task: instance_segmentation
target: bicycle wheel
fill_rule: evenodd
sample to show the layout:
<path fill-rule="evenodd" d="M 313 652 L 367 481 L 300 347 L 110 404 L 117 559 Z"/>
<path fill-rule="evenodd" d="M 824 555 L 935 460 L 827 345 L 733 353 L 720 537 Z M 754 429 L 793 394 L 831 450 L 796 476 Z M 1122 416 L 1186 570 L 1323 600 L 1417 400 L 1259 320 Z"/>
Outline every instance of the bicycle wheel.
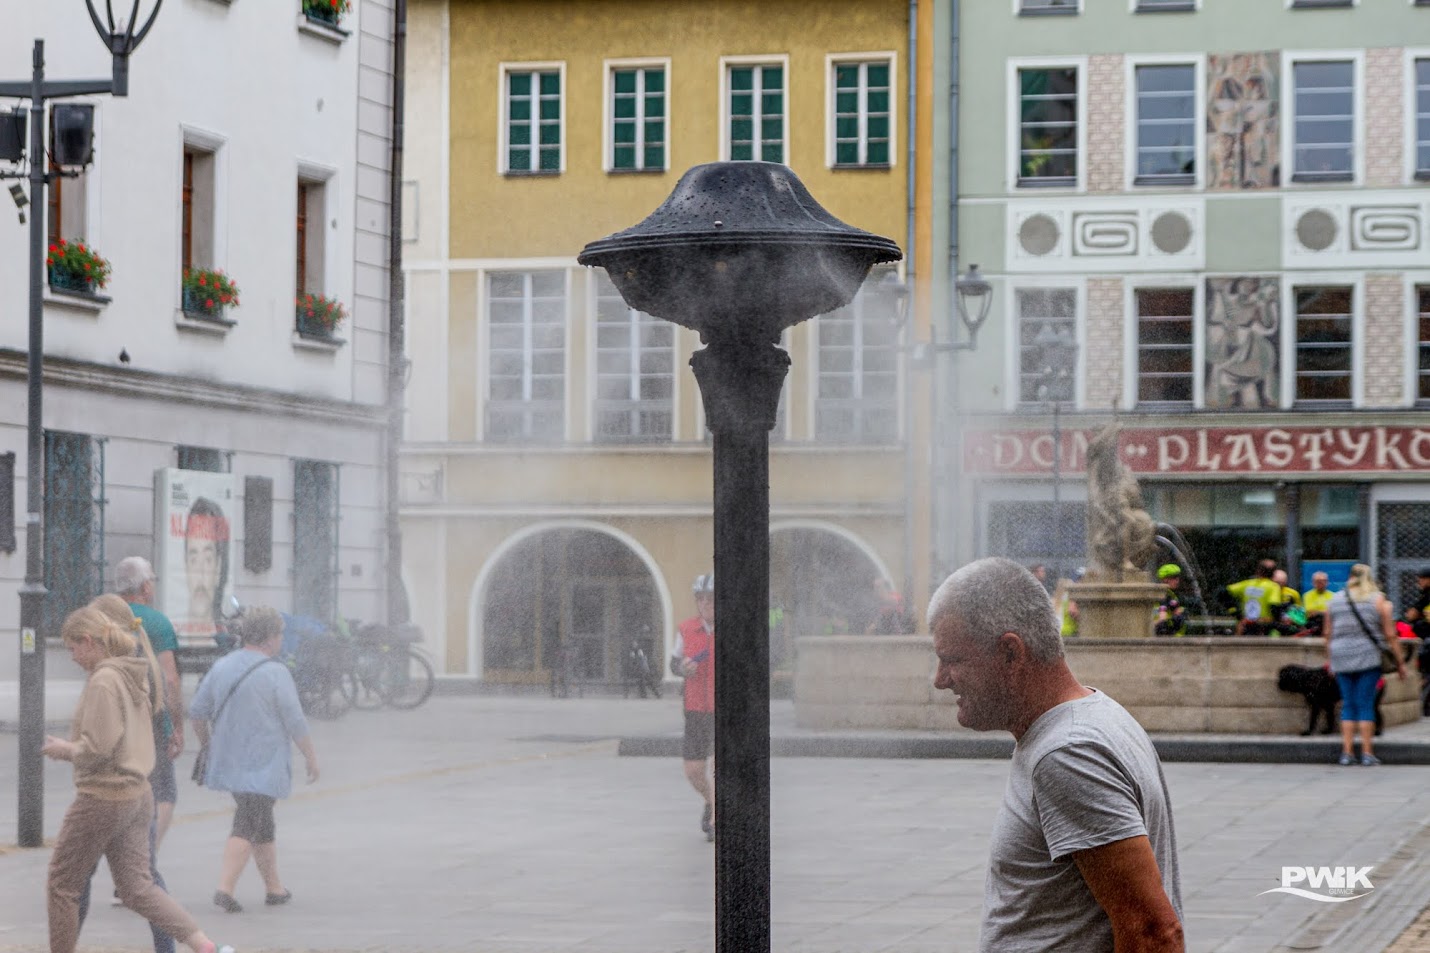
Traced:
<path fill-rule="evenodd" d="M 383 706 L 385 702 L 380 674 L 385 659 L 379 649 L 360 649 L 355 653 L 351 669 L 343 674 L 341 682 L 342 693 L 354 707 L 360 710 L 374 710 Z"/>
<path fill-rule="evenodd" d="M 409 710 L 420 706 L 429 698 L 435 688 L 435 676 L 431 663 L 421 654 L 410 648 L 393 648 L 381 670 L 380 689 L 388 705 L 401 710 Z"/>
<path fill-rule="evenodd" d="M 324 679 L 299 693 L 301 705 L 305 713 L 312 717 L 322 720 L 333 720 L 344 714 L 351 706 L 350 700 L 340 686 L 338 679 Z"/>

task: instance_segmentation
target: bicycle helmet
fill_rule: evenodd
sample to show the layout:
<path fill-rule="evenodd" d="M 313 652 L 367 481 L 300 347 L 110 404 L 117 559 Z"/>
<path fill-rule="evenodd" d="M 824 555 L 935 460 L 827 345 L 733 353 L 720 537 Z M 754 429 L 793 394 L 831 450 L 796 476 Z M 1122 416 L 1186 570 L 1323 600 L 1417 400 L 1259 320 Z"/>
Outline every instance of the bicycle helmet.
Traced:
<path fill-rule="evenodd" d="M 694 595 L 713 594 L 715 590 L 715 578 L 713 573 L 698 575 L 693 582 L 692 590 Z"/>
<path fill-rule="evenodd" d="M 1178 577 L 1182 575 L 1182 570 L 1180 566 L 1174 563 L 1161 565 L 1157 572 L 1157 576 L 1159 580 L 1165 580 L 1171 577 Z"/>

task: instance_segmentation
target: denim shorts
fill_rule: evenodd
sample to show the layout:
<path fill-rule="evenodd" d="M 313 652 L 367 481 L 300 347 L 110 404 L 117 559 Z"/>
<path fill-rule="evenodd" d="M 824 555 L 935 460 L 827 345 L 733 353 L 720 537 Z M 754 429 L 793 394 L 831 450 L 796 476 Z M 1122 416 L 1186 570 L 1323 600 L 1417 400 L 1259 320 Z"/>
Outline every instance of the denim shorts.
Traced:
<path fill-rule="evenodd" d="M 1341 721 L 1346 722 L 1373 722 L 1375 717 L 1374 713 L 1376 690 L 1382 675 L 1378 667 L 1345 673 L 1339 673 L 1335 676 L 1342 695 Z"/>

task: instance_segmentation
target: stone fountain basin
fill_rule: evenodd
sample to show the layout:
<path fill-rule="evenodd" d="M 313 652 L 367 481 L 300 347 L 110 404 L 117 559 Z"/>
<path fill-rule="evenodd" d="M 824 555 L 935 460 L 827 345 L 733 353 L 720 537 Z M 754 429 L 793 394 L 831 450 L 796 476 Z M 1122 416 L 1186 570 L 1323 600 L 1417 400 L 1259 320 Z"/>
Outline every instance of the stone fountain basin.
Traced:
<path fill-rule="evenodd" d="M 1286 664 L 1321 667 L 1326 659 L 1323 639 L 1186 637 L 1182 638 L 1070 638 L 1064 643 L 1070 667 L 1081 682 L 1104 691 L 1125 706 L 1149 733 L 1298 734 L 1306 728 L 1309 715 L 1303 698 L 1276 689 L 1277 671 Z M 957 724 L 953 693 L 933 688 L 935 662 L 931 636 L 828 636 L 799 638 L 794 682 L 795 714 L 798 727 L 814 730 L 904 730 L 968 731 Z M 1412 665 L 1404 683 L 1389 675 L 1382 710 L 1388 727 L 1418 720 L 1420 678 Z"/>

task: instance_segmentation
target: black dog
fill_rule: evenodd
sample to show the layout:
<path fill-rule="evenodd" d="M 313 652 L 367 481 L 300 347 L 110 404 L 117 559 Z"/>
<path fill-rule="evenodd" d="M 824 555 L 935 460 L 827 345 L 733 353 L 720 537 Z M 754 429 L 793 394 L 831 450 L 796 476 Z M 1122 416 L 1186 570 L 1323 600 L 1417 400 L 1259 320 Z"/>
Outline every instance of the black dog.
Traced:
<path fill-rule="evenodd" d="M 1278 689 L 1302 695 L 1310 710 L 1310 720 L 1307 730 L 1300 733 L 1304 736 L 1313 734 L 1320 714 L 1324 711 L 1325 719 L 1324 734 L 1330 734 L 1335 730 L 1336 706 L 1341 700 L 1341 693 L 1334 677 L 1323 669 L 1297 665 L 1286 665 L 1278 671 Z"/>

